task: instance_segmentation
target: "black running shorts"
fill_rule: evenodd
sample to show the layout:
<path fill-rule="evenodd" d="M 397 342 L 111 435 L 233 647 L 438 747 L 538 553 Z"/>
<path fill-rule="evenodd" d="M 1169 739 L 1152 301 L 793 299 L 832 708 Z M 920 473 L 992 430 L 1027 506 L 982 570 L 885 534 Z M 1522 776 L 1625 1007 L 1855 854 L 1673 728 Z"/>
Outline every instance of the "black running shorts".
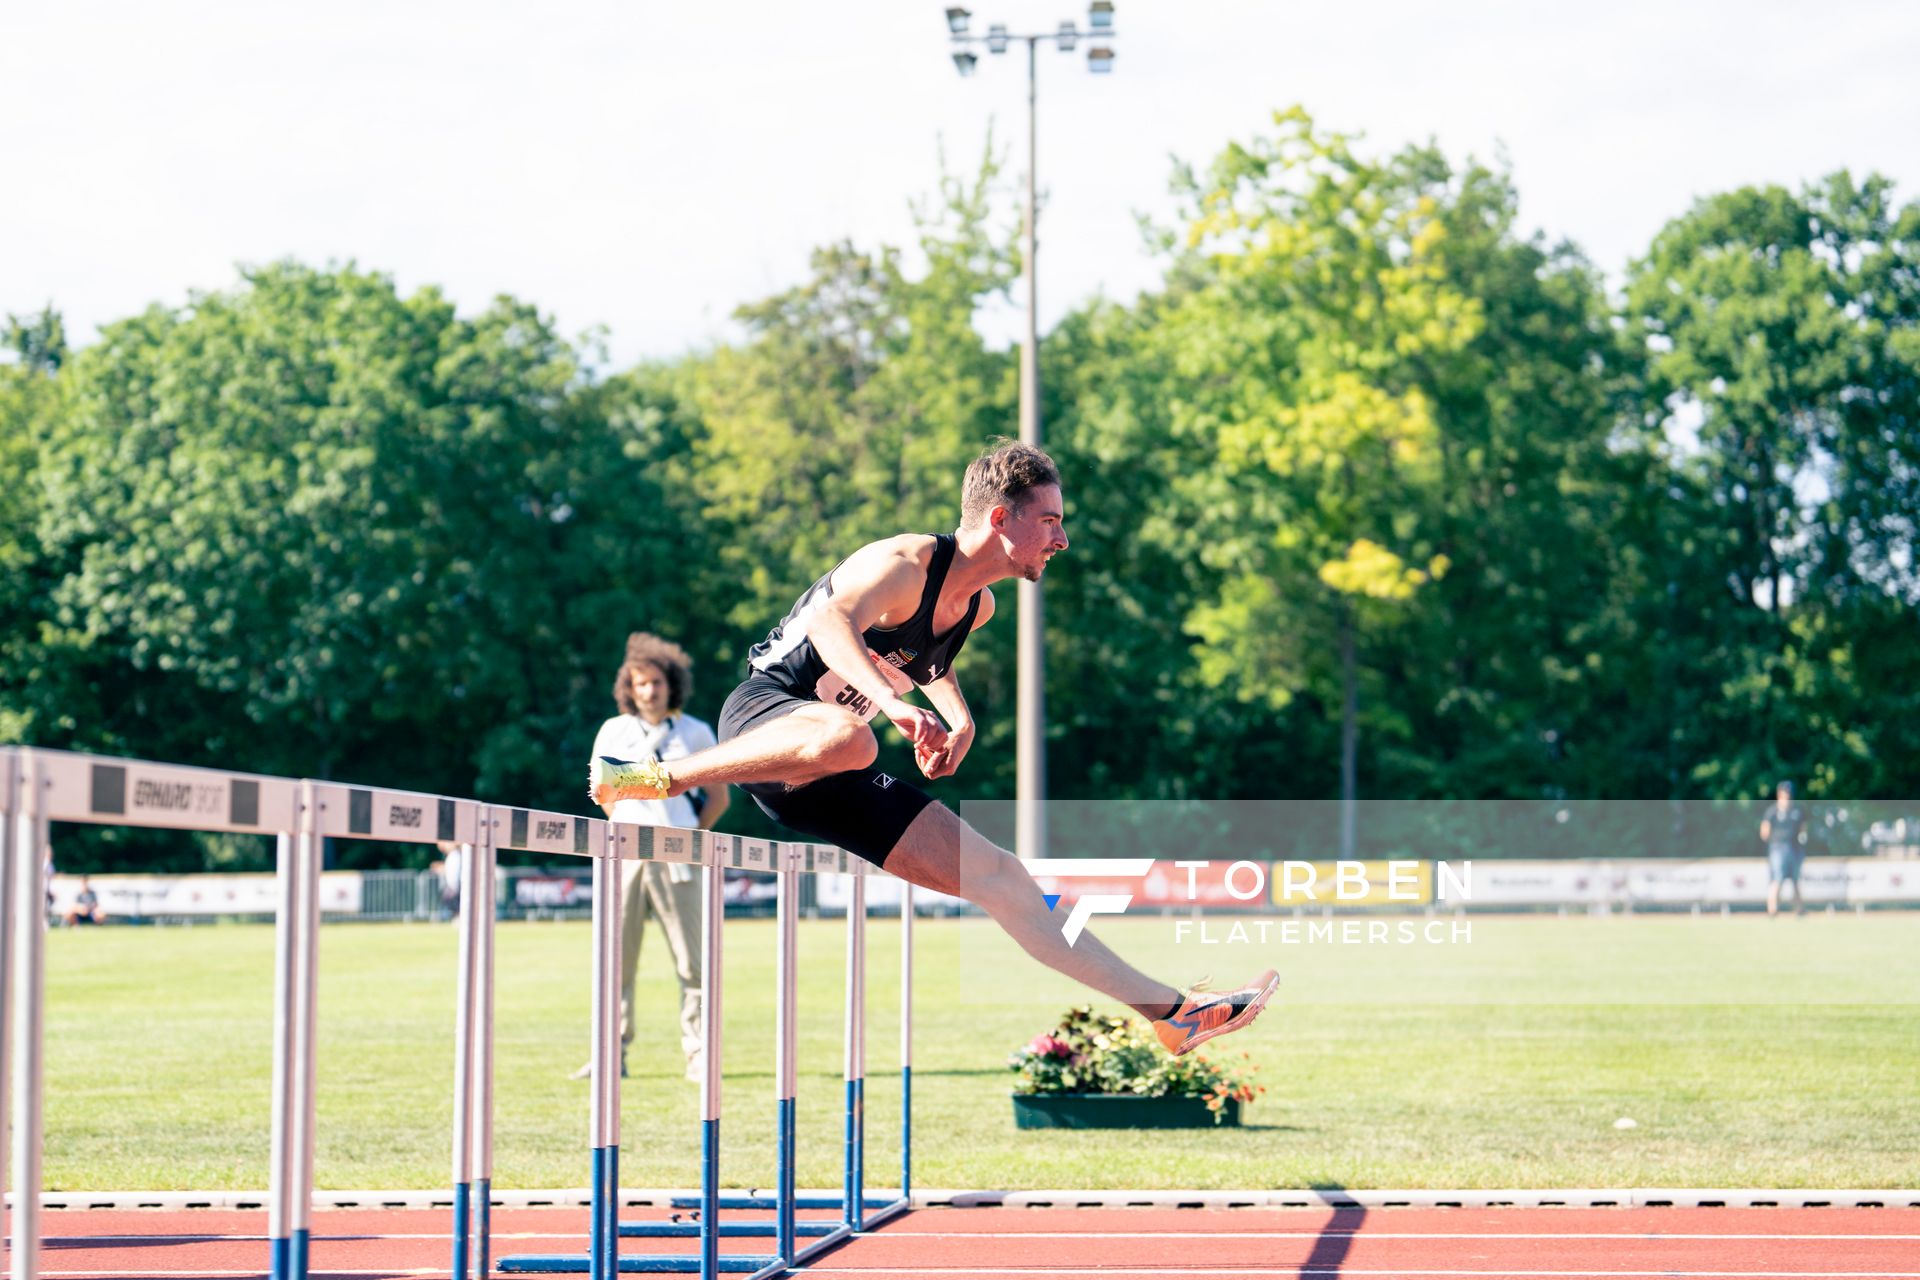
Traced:
<path fill-rule="evenodd" d="M 852 852 L 881 867 L 907 828 L 934 798 L 914 784 L 871 767 L 861 770 L 837 774 L 797 787 L 777 782 L 741 784 L 762 811 L 787 828 Z M 731 692 L 722 709 L 717 728 L 718 741 L 726 742 L 761 724 L 768 723 L 812 701 L 798 696 L 782 684 L 757 672 Z"/>

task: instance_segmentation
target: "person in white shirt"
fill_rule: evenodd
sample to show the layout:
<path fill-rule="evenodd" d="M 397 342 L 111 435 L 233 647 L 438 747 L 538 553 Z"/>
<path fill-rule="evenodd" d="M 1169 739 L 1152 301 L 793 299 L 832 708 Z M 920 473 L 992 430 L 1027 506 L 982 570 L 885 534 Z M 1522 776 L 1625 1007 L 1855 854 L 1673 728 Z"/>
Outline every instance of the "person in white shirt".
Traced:
<path fill-rule="evenodd" d="M 701 1015 L 700 883 L 689 866 L 630 861 L 622 863 L 622 1076 L 627 1075 L 626 1050 L 635 1032 L 634 988 L 644 926 L 650 914 L 660 922 L 681 989 L 680 1035 L 688 1079 L 700 1079 Z M 599 727 L 591 755 L 671 761 L 715 745 L 711 725 L 682 711 L 691 688 L 691 660 L 683 648 L 649 632 L 632 633 L 611 691 L 620 713 Z M 623 799 L 603 809 L 614 822 L 710 829 L 729 808 L 728 786 L 722 785 L 705 794 L 691 793 L 667 799 Z M 590 1064 L 575 1073 L 575 1079 L 590 1076 Z"/>

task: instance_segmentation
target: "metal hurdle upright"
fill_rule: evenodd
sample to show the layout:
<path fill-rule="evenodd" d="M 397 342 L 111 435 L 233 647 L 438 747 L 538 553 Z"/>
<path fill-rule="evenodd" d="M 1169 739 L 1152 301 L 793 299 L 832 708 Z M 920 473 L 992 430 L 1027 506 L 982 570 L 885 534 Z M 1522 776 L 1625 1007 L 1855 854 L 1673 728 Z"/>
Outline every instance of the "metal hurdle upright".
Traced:
<path fill-rule="evenodd" d="M 25 820 L 25 812 L 18 798 L 24 782 L 15 750 L 0 747 L 0 1153 L 10 1152 L 9 1134 L 11 1046 L 15 1038 L 12 1023 L 12 990 L 15 894 L 13 888 L 17 867 L 13 852 L 16 847 L 16 823 Z M 5 1157 L 0 1155 L 0 1172 L 6 1168 Z M 12 1223 L 17 1233 L 19 1220 L 17 1211 Z M 0 1188 L 4 1183 L 4 1175 L 0 1173 Z"/>
<path fill-rule="evenodd" d="M 488 1275 L 492 1125 L 494 872 L 492 810 L 480 807 L 471 839 L 458 841 L 462 864 L 459 896 L 452 1160 L 453 1197 L 452 1274 L 464 1280 L 472 1257 L 476 1276 Z"/>

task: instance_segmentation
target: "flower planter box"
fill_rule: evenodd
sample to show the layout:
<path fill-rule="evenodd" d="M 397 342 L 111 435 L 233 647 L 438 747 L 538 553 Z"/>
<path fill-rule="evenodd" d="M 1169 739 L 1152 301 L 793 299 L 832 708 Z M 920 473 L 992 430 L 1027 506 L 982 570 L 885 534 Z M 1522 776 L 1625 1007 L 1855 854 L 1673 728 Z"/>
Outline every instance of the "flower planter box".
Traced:
<path fill-rule="evenodd" d="M 1209 1110 L 1203 1097 L 1193 1096 L 1145 1097 L 1125 1094 L 1012 1094 L 1016 1127 L 1022 1129 L 1058 1128 L 1071 1129 L 1112 1128 L 1215 1128 L 1215 1113 Z M 1228 1098 L 1220 1115 L 1219 1126 L 1241 1125 L 1241 1102 Z"/>

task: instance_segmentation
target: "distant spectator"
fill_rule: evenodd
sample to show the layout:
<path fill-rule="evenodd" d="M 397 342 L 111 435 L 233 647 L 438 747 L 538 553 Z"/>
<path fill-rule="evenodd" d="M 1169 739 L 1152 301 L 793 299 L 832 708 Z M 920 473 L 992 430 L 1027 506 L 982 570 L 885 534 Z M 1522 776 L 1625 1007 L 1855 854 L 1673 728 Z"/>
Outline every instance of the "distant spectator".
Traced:
<path fill-rule="evenodd" d="M 1784 779 L 1778 784 L 1773 805 L 1767 810 L 1759 829 L 1760 838 L 1767 844 L 1769 877 L 1767 909 L 1770 918 L 1777 916 L 1783 883 L 1792 883 L 1796 915 L 1804 915 L 1805 907 L 1800 877 L 1807 836 L 1807 821 L 1803 809 L 1794 802 L 1794 784 Z"/>
<path fill-rule="evenodd" d="M 634 989 L 644 927 L 649 916 L 659 921 L 681 990 L 680 1037 L 689 1080 L 701 1078 L 701 887 L 690 866 L 628 860 L 621 862 L 622 956 L 621 1074 L 626 1075 L 626 1051 L 635 1034 Z M 628 759 L 676 760 L 716 744 L 712 726 L 682 710 L 691 686 L 691 660 L 682 647 L 647 632 L 631 634 L 611 692 L 620 714 L 604 722 L 597 734 L 590 754 Z M 728 787 L 720 786 L 711 794 L 696 792 L 666 800 L 622 800 L 604 810 L 616 822 L 709 830 L 729 807 Z M 591 1062 L 574 1073 L 574 1078 L 588 1078 Z"/>
<path fill-rule="evenodd" d="M 72 908 L 64 917 L 66 926 L 105 924 L 107 917 L 100 905 L 98 895 L 92 887 L 88 877 L 82 876 L 81 888 Z"/>

